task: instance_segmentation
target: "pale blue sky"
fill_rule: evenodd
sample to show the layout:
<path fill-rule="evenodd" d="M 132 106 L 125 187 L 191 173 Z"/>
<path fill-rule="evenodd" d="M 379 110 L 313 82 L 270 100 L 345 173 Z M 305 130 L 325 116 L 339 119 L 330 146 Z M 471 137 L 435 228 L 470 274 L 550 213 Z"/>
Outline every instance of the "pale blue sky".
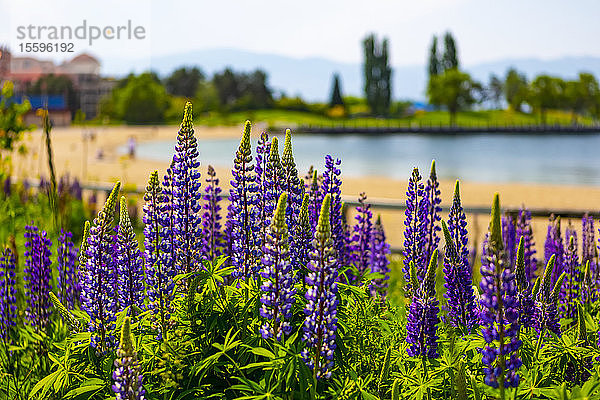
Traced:
<path fill-rule="evenodd" d="M 600 22 L 600 0 L 561 1 L 557 0 L 410 0 L 345 0 L 341 1 L 315 0 L 291 1 L 260 0 L 246 1 L 186 1 L 110 0 L 106 1 L 38 0 L 30 1 L 0 0 L 0 43 L 9 43 L 14 49 L 17 45 L 16 27 L 20 25 L 79 25 L 85 17 L 90 24 L 102 26 L 124 24 L 129 20 L 146 28 L 149 37 L 142 42 L 104 41 L 93 44 L 91 51 L 101 57 L 146 58 L 208 48 L 233 48 L 298 57 L 324 57 L 339 61 L 356 62 L 362 59 L 361 40 L 369 31 L 390 37 L 391 51 L 393 65 L 421 65 L 425 63 L 432 35 L 451 30 L 457 38 L 460 58 L 466 65 L 507 58 L 534 58 L 549 59 L 567 56 L 600 56 Z M 86 44 L 77 42 L 77 51 L 91 50 Z M 55 60 L 63 57 L 54 55 Z"/>

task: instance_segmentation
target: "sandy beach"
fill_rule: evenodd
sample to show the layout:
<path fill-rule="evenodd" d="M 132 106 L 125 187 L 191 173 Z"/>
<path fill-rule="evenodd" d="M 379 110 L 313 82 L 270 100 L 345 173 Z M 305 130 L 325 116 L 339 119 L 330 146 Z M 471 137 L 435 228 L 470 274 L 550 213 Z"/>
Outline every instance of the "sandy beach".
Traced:
<path fill-rule="evenodd" d="M 53 129 L 52 137 L 55 165 L 58 176 L 67 173 L 88 182 L 113 182 L 119 179 L 125 185 L 145 186 L 150 172 L 157 169 L 162 176 L 168 163 L 127 157 L 119 148 L 126 145 L 132 136 L 138 144 L 150 141 L 175 139 L 179 127 L 175 126 L 141 127 L 107 126 L 103 127 L 74 127 Z M 587 211 L 598 210 L 600 203 L 600 187 L 503 183 L 485 183 L 461 182 L 461 195 L 464 206 L 490 206 L 494 191 L 500 193 L 502 206 L 514 208 L 523 205 L 533 208 L 568 209 Z M 42 175 L 48 176 L 47 156 L 44 139 L 40 129 L 26 134 L 23 141 L 27 149 L 26 155 L 15 154 L 12 175 L 19 177 L 37 178 Z M 342 190 L 344 195 L 357 197 L 363 190 L 372 199 L 392 199 L 405 201 L 406 181 L 379 177 L 363 178 L 344 178 Z M 403 216 L 401 212 L 374 209 L 374 213 L 381 213 L 390 243 L 396 248 L 402 245 Z M 195 127 L 195 132 L 199 141 L 210 138 L 236 138 L 241 136 L 242 125 L 231 127 Z M 470 231 L 480 241 L 489 221 L 486 216 L 468 216 Z M 534 232 L 539 252 L 543 252 L 543 243 L 546 231 L 546 219 L 537 219 L 534 223 Z M 451 205 L 454 182 L 441 181 L 442 205 Z M 229 167 L 215 167 L 226 191 L 231 177 Z M 252 134 L 257 137 L 265 126 L 258 124 L 253 127 Z M 206 165 L 202 164 L 200 172 L 205 173 Z M 580 221 L 572 221 L 579 229 Z"/>

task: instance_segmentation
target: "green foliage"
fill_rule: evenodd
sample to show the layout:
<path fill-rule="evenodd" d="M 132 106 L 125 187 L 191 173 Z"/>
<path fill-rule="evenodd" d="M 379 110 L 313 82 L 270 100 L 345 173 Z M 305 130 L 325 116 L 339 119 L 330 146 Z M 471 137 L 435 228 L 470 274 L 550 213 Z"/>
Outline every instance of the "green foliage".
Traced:
<path fill-rule="evenodd" d="M 511 68 L 507 74 L 504 83 L 504 95 L 508 104 L 512 110 L 521 111 L 522 104 L 528 100 L 529 96 L 529 90 L 526 76 Z"/>
<path fill-rule="evenodd" d="M 459 68 L 459 60 L 458 60 L 456 44 L 455 40 L 450 31 L 445 33 L 444 38 L 444 46 L 445 50 L 441 60 L 441 65 L 445 71 Z"/>
<path fill-rule="evenodd" d="M 344 103 L 341 92 L 341 87 L 339 74 L 334 74 L 333 78 L 333 82 L 331 95 L 330 98 L 330 104 L 329 102 L 330 107 L 340 106 L 344 107 Z"/>
<path fill-rule="evenodd" d="M 24 116 L 31 108 L 29 101 L 25 100 L 22 104 L 18 104 L 14 101 L 13 94 L 14 85 L 9 81 L 5 81 L 0 91 L 0 150 L 5 150 L 12 151 L 16 143 L 21 139 L 23 132 L 30 131 L 34 127 L 24 123 Z M 1 165 L 10 162 L 10 158 L 8 158 L 0 152 L 0 177 L 2 177 L 5 171 L 11 168 Z M 19 150 L 24 151 L 24 146 Z"/>
<path fill-rule="evenodd" d="M 380 44 L 373 33 L 363 40 L 364 56 L 364 86 L 365 96 L 372 113 L 378 116 L 387 115 L 389 111 L 391 99 L 391 77 L 392 71 L 389 64 L 388 45 L 388 41 L 385 37 Z"/>
<path fill-rule="evenodd" d="M 267 87 L 267 74 L 260 69 L 250 73 L 237 73 L 228 68 L 221 73 L 216 73 L 213 78 L 212 82 L 216 90 L 219 101 L 220 111 L 226 111 L 249 110 L 272 107 L 273 102 L 272 93 L 271 89 Z"/>
<path fill-rule="evenodd" d="M 468 108 L 476 102 L 476 91 L 481 90 L 481 85 L 472 80 L 469 74 L 462 72 L 457 69 L 450 69 L 445 71 L 441 75 L 432 76 L 428 84 L 427 93 L 430 102 L 435 105 L 446 107 L 450 114 L 450 124 L 455 125 L 457 112 Z"/>
<path fill-rule="evenodd" d="M 200 69 L 196 67 L 190 68 L 181 67 L 173 71 L 164 81 L 167 93 L 171 95 L 185 97 L 189 100 L 195 96 L 200 84 L 200 82 L 204 80 L 204 75 Z"/>

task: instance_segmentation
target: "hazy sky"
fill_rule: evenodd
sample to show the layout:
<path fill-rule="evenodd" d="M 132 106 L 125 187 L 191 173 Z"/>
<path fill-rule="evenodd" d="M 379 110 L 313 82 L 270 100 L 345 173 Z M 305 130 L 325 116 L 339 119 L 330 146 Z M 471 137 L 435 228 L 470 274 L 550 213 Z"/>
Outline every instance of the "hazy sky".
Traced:
<path fill-rule="evenodd" d="M 600 23 L 600 1 L 596 0 L 434 0 L 346 0 L 340 1 L 318 0 L 288 1 L 263 0 L 223 1 L 191 1 L 105 0 L 101 1 L 41 0 L 28 1 L 0 0 L 0 43 L 8 43 L 14 51 L 22 41 L 17 40 L 17 27 L 21 25 L 81 25 L 84 18 L 90 24 L 103 27 L 126 24 L 128 20 L 145 28 L 146 39 L 139 41 L 117 41 L 99 40 L 90 47 L 83 40 L 75 43 L 77 52 L 87 50 L 101 57 L 148 58 L 206 48 L 233 48 L 298 57 L 324 57 L 339 61 L 356 62 L 362 59 L 361 40 L 369 31 L 389 37 L 393 65 L 425 64 L 432 35 L 451 30 L 457 39 L 460 59 L 467 65 L 504 58 L 556 58 L 564 56 L 600 56 Z"/>

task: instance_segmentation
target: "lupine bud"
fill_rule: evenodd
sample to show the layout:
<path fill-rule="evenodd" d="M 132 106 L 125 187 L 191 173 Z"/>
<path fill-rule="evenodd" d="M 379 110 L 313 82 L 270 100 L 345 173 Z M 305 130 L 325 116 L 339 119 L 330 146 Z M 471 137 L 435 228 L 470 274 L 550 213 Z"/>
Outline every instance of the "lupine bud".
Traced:
<path fill-rule="evenodd" d="M 556 282 L 554 290 L 552 287 L 551 277 L 556 266 L 556 256 L 552 255 L 547 264 L 544 274 L 541 278 L 541 283 L 535 297 L 535 310 L 533 318 L 535 328 L 539 335 L 543 335 L 548 331 L 554 332 L 556 335 L 561 336 L 557 306 L 558 295 L 566 274 L 562 273 Z"/>
<path fill-rule="evenodd" d="M 268 320 L 261 327 L 261 333 L 264 339 L 274 337 L 280 341 L 287 335 L 291 334 L 291 326 L 289 322 L 291 315 L 291 308 L 294 301 L 295 292 L 292 266 L 290 262 L 289 254 L 288 229 L 285 221 L 287 204 L 287 193 L 281 193 L 275 212 L 271 219 L 271 223 L 265 247 L 265 254 L 262 260 L 263 267 L 261 274 L 263 279 L 260 315 Z"/>
<path fill-rule="evenodd" d="M 525 238 L 521 235 L 517 251 L 516 264 L 515 269 L 516 269 L 517 295 L 519 322 L 520 327 L 527 328 L 531 327 L 533 322 L 534 308 L 534 302 L 530 283 L 526 272 L 525 255 Z"/>
<path fill-rule="evenodd" d="M 220 213 L 221 189 L 219 186 L 219 180 L 216 176 L 214 168 L 209 165 L 208 169 L 205 189 L 205 193 L 203 197 L 204 201 L 202 208 L 204 211 L 202 218 L 202 254 L 204 258 L 211 261 L 223 253 L 224 238 L 221 229 L 221 217 Z"/>
<path fill-rule="evenodd" d="M 302 339 L 306 345 L 301 355 L 308 367 L 312 370 L 316 378 L 329 378 L 334 364 L 333 358 L 335 347 L 335 340 L 337 328 L 337 270 L 337 262 L 335 258 L 336 251 L 331 236 L 330 212 L 332 195 L 328 193 L 324 198 L 313 242 L 313 250 L 310 255 L 309 273 L 305 281 L 309 287 L 305 295 L 307 302 L 305 310 L 306 318 L 304 322 Z"/>
<path fill-rule="evenodd" d="M 0 338 L 5 339 L 8 337 L 9 330 L 16 325 L 17 309 L 16 298 L 17 292 L 16 288 L 15 259 L 11 250 L 7 247 L 3 251 L 0 257 Z"/>
<path fill-rule="evenodd" d="M 115 370 L 113 373 L 113 383 L 112 388 L 116 396 L 116 400 L 141 400 L 145 399 L 145 391 L 142 385 L 143 377 L 141 373 L 136 351 L 133 345 L 134 338 L 131 332 L 130 323 L 130 318 L 126 317 L 122 326 L 120 342 L 117 352 L 117 357 L 114 362 Z"/>
<path fill-rule="evenodd" d="M 45 231 L 41 231 L 35 226 L 25 226 L 25 268 L 24 272 L 25 290 L 27 301 L 27 305 L 26 316 L 32 326 L 41 331 L 45 330 L 49 322 L 49 318 L 51 313 L 49 293 L 51 289 L 50 283 L 52 278 L 50 255 L 52 242 L 49 240 Z"/>

